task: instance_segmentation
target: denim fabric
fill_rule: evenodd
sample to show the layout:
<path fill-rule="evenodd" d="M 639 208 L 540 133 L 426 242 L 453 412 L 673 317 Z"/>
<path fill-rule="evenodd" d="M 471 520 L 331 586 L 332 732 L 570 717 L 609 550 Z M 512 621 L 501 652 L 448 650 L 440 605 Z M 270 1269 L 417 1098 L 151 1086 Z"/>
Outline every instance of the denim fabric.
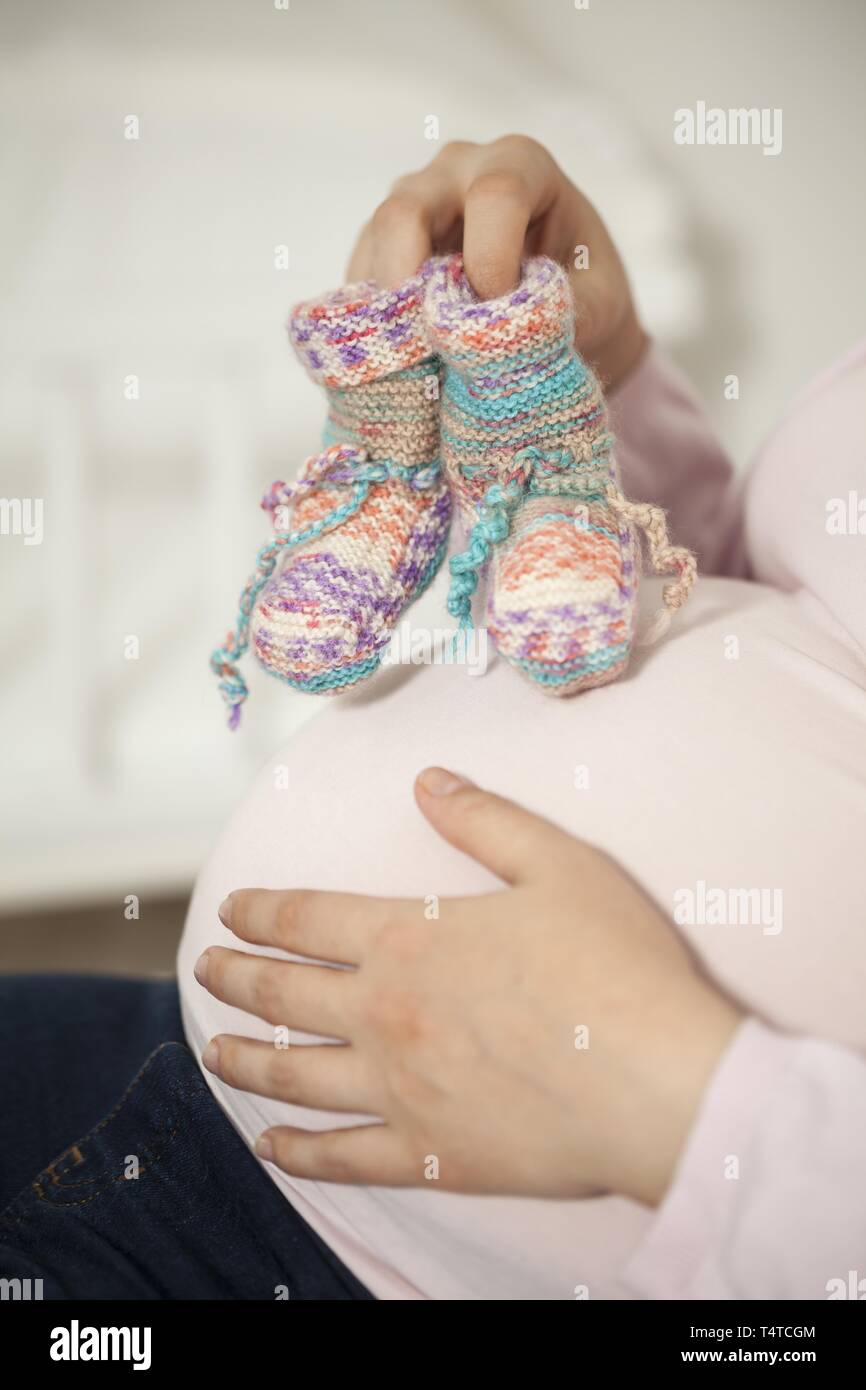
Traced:
<path fill-rule="evenodd" d="M 42 1280 L 45 1299 L 370 1299 L 370 1295 L 285 1200 L 219 1109 L 184 1041 L 175 982 L 60 976 L 0 977 L 0 1279 Z"/>

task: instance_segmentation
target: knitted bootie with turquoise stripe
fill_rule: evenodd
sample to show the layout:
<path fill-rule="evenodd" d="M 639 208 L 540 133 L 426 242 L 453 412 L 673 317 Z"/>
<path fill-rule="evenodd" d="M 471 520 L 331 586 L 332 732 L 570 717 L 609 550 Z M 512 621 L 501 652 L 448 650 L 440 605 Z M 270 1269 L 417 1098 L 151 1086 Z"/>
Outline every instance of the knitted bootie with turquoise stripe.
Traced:
<path fill-rule="evenodd" d="M 426 319 L 429 338 L 444 363 L 441 426 L 443 459 L 467 535 L 467 547 L 451 559 L 450 611 L 462 624 L 471 621 L 472 598 L 483 573 L 487 579 L 486 623 L 500 654 L 550 694 L 568 694 L 611 680 L 625 669 L 635 636 L 639 550 L 627 503 L 619 491 L 611 435 L 600 385 L 574 347 L 574 314 L 568 278 L 563 268 L 543 256 L 524 262 L 520 286 L 499 300 L 479 301 L 468 284 L 459 255 L 437 265 L 426 291 Z"/>

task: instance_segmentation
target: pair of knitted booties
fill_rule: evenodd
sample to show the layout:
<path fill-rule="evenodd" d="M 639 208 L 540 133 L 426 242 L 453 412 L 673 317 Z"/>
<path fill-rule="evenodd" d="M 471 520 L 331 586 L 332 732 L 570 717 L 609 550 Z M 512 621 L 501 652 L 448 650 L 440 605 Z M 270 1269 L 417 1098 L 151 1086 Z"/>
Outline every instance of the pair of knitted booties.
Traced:
<path fill-rule="evenodd" d="M 574 349 L 574 309 L 563 268 L 543 256 L 527 261 L 517 290 L 495 301 L 479 301 L 469 286 L 460 255 L 432 259 L 396 291 L 359 284 L 296 307 L 288 324 L 293 347 L 309 375 L 325 388 L 329 404 L 323 452 L 307 459 L 295 484 L 275 483 L 263 500 L 276 528 L 242 594 L 236 627 L 211 659 L 234 728 L 248 690 L 236 663 L 250 645 L 262 667 L 300 691 L 337 694 L 377 669 L 402 613 L 434 578 L 447 549 L 453 501 L 466 533 L 466 549 L 450 559 L 449 614 L 463 629 L 472 623 L 472 600 L 482 573 L 487 574 L 486 627 L 501 656 L 549 694 L 566 695 L 611 681 L 625 669 L 635 637 L 640 551 L 638 528 L 646 531 L 653 568 L 677 576 L 663 590 L 667 614 L 684 602 L 696 574 L 693 555 L 669 544 L 661 509 L 626 501 L 619 489 L 605 407 L 598 381 Z"/>

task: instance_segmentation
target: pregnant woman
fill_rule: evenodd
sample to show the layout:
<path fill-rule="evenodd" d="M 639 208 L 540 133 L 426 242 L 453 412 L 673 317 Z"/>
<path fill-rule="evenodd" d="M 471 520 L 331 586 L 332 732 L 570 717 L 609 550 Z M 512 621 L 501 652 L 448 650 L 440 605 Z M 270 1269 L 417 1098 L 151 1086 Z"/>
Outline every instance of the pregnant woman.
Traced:
<path fill-rule="evenodd" d="M 462 245 L 468 279 L 485 299 L 511 291 L 527 250 L 566 262 L 575 243 L 591 246 L 591 269 L 573 273 L 580 348 L 607 381 L 625 492 L 666 506 L 675 540 L 695 549 L 705 575 L 667 642 L 638 655 L 621 681 L 564 701 L 545 700 L 498 661 L 483 678 L 451 666 L 395 669 L 327 708 L 265 766 L 199 876 L 182 939 L 176 984 L 11 979 L 2 983 L 4 1126 L 16 1125 L 4 1148 L 0 1275 L 43 1278 L 51 1297 L 431 1298 L 488 1299 L 833 1297 L 864 1256 L 866 1116 L 862 844 L 866 822 L 866 560 L 855 498 L 866 495 L 866 348 L 857 349 L 809 390 L 759 457 L 741 501 L 734 500 L 730 469 L 687 389 L 641 332 L 618 257 L 596 213 L 539 146 L 515 137 L 486 146 L 449 146 L 425 172 L 401 181 L 360 238 L 349 277 L 396 284 L 432 251 Z M 445 578 L 413 610 L 413 623 L 438 625 Z M 827 526 L 839 498 L 855 530 Z"/>

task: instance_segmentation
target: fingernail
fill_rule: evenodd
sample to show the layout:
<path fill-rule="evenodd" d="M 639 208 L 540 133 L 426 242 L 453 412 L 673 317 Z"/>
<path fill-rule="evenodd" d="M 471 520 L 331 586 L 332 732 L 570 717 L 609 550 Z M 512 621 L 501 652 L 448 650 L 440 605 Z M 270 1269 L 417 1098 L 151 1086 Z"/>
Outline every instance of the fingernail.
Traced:
<path fill-rule="evenodd" d="M 228 895 L 221 904 L 218 910 L 218 915 L 221 921 L 226 927 L 230 927 L 231 923 L 232 902 L 231 895 Z"/>
<path fill-rule="evenodd" d="M 205 951 L 197 960 L 193 968 L 195 977 L 200 984 L 204 986 L 207 982 L 207 978 L 209 959 L 209 952 Z"/>
<path fill-rule="evenodd" d="M 460 788 L 472 784 L 466 779 L 462 778 L 451 772 L 437 767 L 430 767 L 421 773 L 418 780 L 422 788 L 428 793 L 435 796 L 444 796 L 452 793 Z"/>
<path fill-rule="evenodd" d="M 204 1067 L 214 1074 L 219 1076 L 219 1047 L 218 1042 L 214 1039 L 209 1042 L 203 1052 L 202 1057 L 202 1063 Z"/>
<path fill-rule="evenodd" d="M 263 1134 L 257 1141 L 255 1147 L 255 1151 L 259 1157 L 268 1162 L 273 1161 L 273 1145 L 271 1139 L 267 1134 Z"/>

